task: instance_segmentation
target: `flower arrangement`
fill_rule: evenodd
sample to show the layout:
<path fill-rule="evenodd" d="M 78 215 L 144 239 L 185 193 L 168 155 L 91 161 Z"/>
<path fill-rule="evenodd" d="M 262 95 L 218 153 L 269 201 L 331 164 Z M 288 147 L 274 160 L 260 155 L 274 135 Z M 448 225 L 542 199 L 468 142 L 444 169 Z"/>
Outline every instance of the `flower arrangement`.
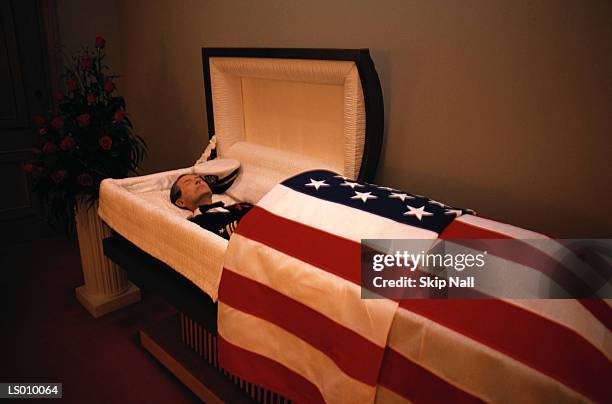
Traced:
<path fill-rule="evenodd" d="M 109 67 L 104 64 L 106 40 L 96 36 L 94 49 L 84 48 L 76 54 L 62 76 L 66 91 L 55 94 L 56 108 L 48 113 L 48 117 L 36 116 L 35 121 L 39 135 L 39 146 L 32 150 L 33 159 L 24 165 L 24 170 L 32 175 L 34 190 L 40 195 L 45 215 L 52 225 L 60 225 L 70 232 L 73 228 L 75 205 L 80 201 L 92 206 L 98 198 L 100 182 L 106 178 L 122 178 L 135 171 L 146 154 L 147 148 L 144 140 L 133 132 L 133 127 L 127 114 L 124 98 L 116 94 L 115 81 L 119 76 L 109 73 Z"/>

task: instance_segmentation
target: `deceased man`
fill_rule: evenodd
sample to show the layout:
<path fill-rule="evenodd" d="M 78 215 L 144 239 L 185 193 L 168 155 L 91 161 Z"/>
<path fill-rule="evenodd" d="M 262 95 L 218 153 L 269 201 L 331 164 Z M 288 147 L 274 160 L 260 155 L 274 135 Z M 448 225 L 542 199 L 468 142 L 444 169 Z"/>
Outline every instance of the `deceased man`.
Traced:
<path fill-rule="evenodd" d="M 224 206 L 222 202 L 212 203 L 212 193 L 223 193 L 231 184 L 236 173 L 233 173 L 222 179 L 216 176 L 208 176 L 202 177 L 196 174 L 184 174 L 178 177 L 172 186 L 170 192 L 170 199 L 172 203 L 180 208 L 192 211 L 194 215 L 190 220 L 204 228 L 226 239 L 230 237 L 239 221 L 250 209 L 252 205 L 245 203 L 240 203 Z"/>

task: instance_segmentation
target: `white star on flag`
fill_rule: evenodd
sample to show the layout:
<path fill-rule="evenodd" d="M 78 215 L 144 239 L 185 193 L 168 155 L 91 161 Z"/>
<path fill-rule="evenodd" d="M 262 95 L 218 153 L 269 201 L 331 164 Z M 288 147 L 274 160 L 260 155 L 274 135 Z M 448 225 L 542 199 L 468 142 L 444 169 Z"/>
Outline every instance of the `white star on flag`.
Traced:
<path fill-rule="evenodd" d="M 457 218 L 458 217 L 462 215 L 462 211 L 459 209 L 446 209 L 445 213 L 443 214 L 448 215 L 454 214 Z"/>
<path fill-rule="evenodd" d="M 416 216 L 416 218 L 420 221 L 422 218 L 422 216 L 431 216 L 434 214 L 426 211 L 424 210 L 425 206 L 424 205 L 419 208 L 416 208 L 409 205 L 407 205 L 408 211 L 403 214 L 405 216 Z"/>
<path fill-rule="evenodd" d="M 371 192 L 361 192 L 355 191 L 355 195 L 350 198 L 353 199 L 361 199 L 364 203 L 369 199 L 376 199 L 379 197 L 372 195 L 371 196 Z"/>
<path fill-rule="evenodd" d="M 339 186 L 347 186 L 352 188 L 350 189 L 354 189 L 356 187 L 364 187 L 364 185 L 359 184 L 355 182 L 351 182 L 345 181 Z"/>
<path fill-rule="evenodd" d="M 393 198 L 400 199 L 403 203 L 405 200 L 406 199 L 415 199 L 414 197 L 410 196 L 405 193 L 391 193 L 389 196 L 389 198 Z"/>
<path fill-rule="evenodd" d="M 330 185 L 325 183 L 325 180 L 317 181 L 311 178 L 310 180 L 312 182 L 304 185 L 308 187 L 313 187 L 317 190 L 321 187 L 329 187 Z"/>
<path fill-rule="evenodd" d="M 378 187 L 378 189 L 390 191 L 396 191 L 396 189 L 388 187 Z"/>
<path fill-rule="evenodd" d="M 448 206 L 440 202 L 430 199 L 428 202 L 428 203 L 437 205 L 441 207 L 442 208 L 444 208 Z"/>
<path fill-rule="evenodd" d="M 334 178 L 338 178 L 342 179 L 346 181 L 347 180 L 349 180 L 349 178 L 341 175 L 335 175 Z"/>

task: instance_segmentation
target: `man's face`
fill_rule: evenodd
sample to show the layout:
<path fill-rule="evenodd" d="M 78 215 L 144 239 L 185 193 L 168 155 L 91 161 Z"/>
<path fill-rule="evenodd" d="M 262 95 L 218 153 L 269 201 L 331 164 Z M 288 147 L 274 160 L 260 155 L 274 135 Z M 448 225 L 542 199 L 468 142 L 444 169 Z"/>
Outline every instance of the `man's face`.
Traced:
<path fill-rule="evenodd" d="M 178 206 L 189 209 L 193 211 L 201 205 L 211 203 L 212 199 L 212 193 L 207 183 L 206 183 L 199 175 L 186 175 L 180 178 L 177 184 L 181 191 L 181 197 L 175 202 Z"/>

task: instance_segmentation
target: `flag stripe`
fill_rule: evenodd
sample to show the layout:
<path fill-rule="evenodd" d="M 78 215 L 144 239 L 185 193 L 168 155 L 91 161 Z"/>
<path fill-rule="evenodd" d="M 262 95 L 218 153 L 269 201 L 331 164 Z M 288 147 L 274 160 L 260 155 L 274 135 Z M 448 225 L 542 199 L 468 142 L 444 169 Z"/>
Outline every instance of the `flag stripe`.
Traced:
<path fill-rule="evenodd" d="M 498 233 L 490 233 L 485 229 L 475 228 L 468 224 L 459 222 L 455 225 L 449 225 L 449 231 L 441 233 L 440 238 L 454 241 L 458 244 L 478 250 L 485 250 L 491 254 L 532 268 L 545 274 L 559 285 L 572 296 L 590 296 L 596 291 L 568 268 L 542 251 L 523 241 Z M 503 243 L 489 242 L 483 239 L 492 238 L 491 235 L 507 241 Z M 464 237 L 453 237 L 463 233 Z M 471 237 L 475 235 L 481 236 L 476 238 Z M 469 238 L 464 235 L 469 233 Z M 460 229 L 467 227 L 471 229 Z"/>
<path fill-rule="evenodd" d="M 380 404 L 410 404 L 412 402 L 391 390 L 381 385 L 380 384 L 377 388 L 375 403 Z"/>
<path fill-rule="evenodd" d="M 487 402 L 506 402 L 510 397 L 519 398 L 527 392 L 531 401 L 538 402 L 557 402 L 560 396 L 569 401 L 587 401 L 586 397 L 551 377 L 489 346 L 413 312 L 399 308 L 389 334 L 388 347 L 452 384 Z"/>
<path fill-rule="evenodd" d="M 266 286 L 306 306 L 339 324 L 354 331 L 383 349 L 387 340 L 387 331 L 391 324 L 397 307 L 397 302 L 381 299 L 361 299 L 361 287 L 336 276 L 328 273 L 258 242 L 245 238 L 238 234 L 234 234 L 228 248 L 225 260 L 225 267 L 234 269 L 239 268 L 241 275 Z M 350 302 L 350 304 L 339 302 Z"/>
<path fill-rule="evenodd" d="M 606 357 L 576 333 L 542 317 L 499 300 L 471 300 L 433 301 L 415 300 L 401 300 L 400 306 L 430 319 L 506 354 L 562 382 L 593 399 L 600 400 L 609 396 L 608 386 L 603 381 L 612 378 L 612 366 Z M 534 342 L 534 335 L 539 339 Z"/>
<path fill-rule="evenodd" d="M 440 238 L 450 240 L 459 239 L 490 239 L 494 238 L 501 239 L 509 239 L 511 236 L 489 229 L 476 226 L 472 224 L 463 222 L 458 219 L 454 221 L 440 234 Z M 610 330 L 612 329 L 612 309 L 604 302 L 596 298 L 590 299 L 577 299 L 588 311 Z M 565 276 L 561 279 L 552 278 L 563 287 L 572 290 L 571 282 Z M 503 254 L 505 259 L 517 262 L 526 261 L 522 254 L 512 255 Z M 529 253 L 525 254 L 526 256 L 543 254 L 533 247 Z M 525 265 L 531 266 L 535 269 L 540 269 L 538 264 L 531 262 L 526 262 Z M 577 283 L 584 283 L 580 280 L 572 275 L 567 275 L 568 270 L 563 273 L 573 279 Z"/>
<path fill-rule="evenodd" d="M 393 349 L 387 347 L 385 350 L 383 363 L 381 369 L 380 380 L 380 384 L 400 395 L 414 402 L 425 403 L 432 402 L 477 403 L 483 401 L 458 388 L 449 383 L 422 367 L 401 355 Z"/>
<path fill-rule="evenodd" d="M 590 299 L 578 299 L 579 302 L 610 331 L 612 331 L 612 309 L 605 301 L 595 298 Z"/>
<path fill-rule="evenodd" d="M 267 357 L 290 369 L 307 379 L 317 387 L 326 402 L 370 402 L 375 396 L 375 387 L 361 382 L 349 376 L 340 369 L 334 361 L 313 346 L 284 329 L 265 320 L 236 309 L 220 301 L 218 306 L 219 312 L 219 334 L 228 342 L 245 349 Z M 225 362 L 221 362 L 222 366 L 232 371 Z M 272 390 L 280 390 L 273 387 Z"/>
<path fill-rule="evenodd" d="M 439 234 L 439 238 L 451 240 L 454 239 L 513 239 L 514 237 L 492 229 L 480 227 L 457 219 L 452 222 Z"/>
<path fill-rule="evenodd" d="M 219 360 L 230 373 L 266 389 L 276 392 L 294 401 L 301 402 L 326 403 L 317 387 L 305 378 L 277 362 L 266 357 L 232 344 L 219 335 L 218 340 L 218 350 Z"/>
<path fill-rule="evenodd" d="M 576 249 L 577 244 L 570 240 L 554 240 L 542 234 L 520 228 L 510 225 L 471 215 L 463 215 L 457 219 L 455 225 L 462 223 L 466 223 L 479 228 L 492 230 L 514 239 L 523 240 L 543 253 L 562 263 L 573 270 L 574 274 L 589 282 L 595 282 L 597 288 L 602 286 L 609 280 L 610 268 L 609 264 L 607 272 L 598 265 L 602 262 L 594 262 L 588 258 L 596 259 L 600 257 L 597 253 L 584 255 L 578 253 L 580 249 Z M 609 294 L 610 288 L 609 283 L 607 287 Z"/>
<path fill-rule="evenodd" d="M 581 304 L 576 299 L 504 299 L 503 301 L 535 314 L 567 328 L 575 332 L 588 341 L 608 358 L 612 360 L 612 340 L 609 336 L 609 330 Z"/>
<path fill-rule="evenodd" d="M 255 205 L 241 221 L 235 232 L 245 237 L 259 242 L 338 276 L 355 284 L 360 285 L 360 245 L 352 241 L 316 229 L 297 222 L 288 220 L 273 214 Z M 295 237 L 297 233 L 301 242 L 296 242 Z"/>
<path fill-rule="evenodd" d="M 224 286 L 219 295 L 220 300 L 236 309 L 273 323 L 307 342 L 328 356 L 348 375 L 367 384 L 376 385 L 378 370 L 382 356 L 383 348 L 378 346 L 351 330 L 335 322 L 306 306 L 266 286 L 242 276 L 228 268 L 224 268 L 222 279 Z"/>

